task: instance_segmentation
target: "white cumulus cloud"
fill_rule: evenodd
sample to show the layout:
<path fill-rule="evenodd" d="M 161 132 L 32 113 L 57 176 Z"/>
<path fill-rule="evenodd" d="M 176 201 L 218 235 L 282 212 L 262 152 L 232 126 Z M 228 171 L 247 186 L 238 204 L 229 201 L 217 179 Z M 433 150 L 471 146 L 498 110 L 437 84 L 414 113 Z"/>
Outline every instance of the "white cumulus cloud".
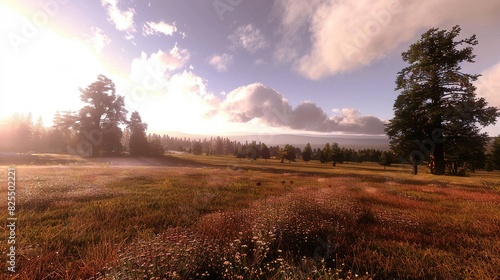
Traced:
<path fill-rule="evenodd" d="M 175 23 L 171 24 L 165 23 L 164 21 L 156 22 L 149 21 L 144 24 L 142 30 L 144 36 L 150 35 L 163 34 L 167 36 L 172 36 L 177 30 Z"/>
<path fill-rule="evenodd" d="M 214 67 L 218 72 L 227 72 L 229 68 L 233 63 L 233 55 L 232 55 L 225 53 L 221 55 L 217 54 L 212 55 L 208 60 L 208 63 Z"/>
<path fill-rule="evenodd" d="M 176 45 L 168 51 L 158 50 L 157 52 L 150 55 L 142 52 L 140 57 L 133 60 L 131 64 L 131 73 L 130 77 L 134 82 L 139 83 L 147 90 L 158 90 L 164 88 L 167 79 L 171 77 L 174 71 L 178 70 L 185 66 L 189 60 L 190 54 L 187 49 L 181 49 Z"/>
<path fill-rule="evenodd" d="M 118 6 L 118 0 L 101 0 L 101 4 L 106 10 L 108 16 L 108 20 L 115 25 L 116 30 L 127 32 L 127 38 L 133 37 L 131 34 L 135 32 L 134 20 L 135 10 L 131 8 L 125 10 L 121 10 Z"/>
<path fill-rule="evenodd" d="M 233 43 L 233 47 L 242 48 L 252 53 L 265 48 L 268 46 L 268 43 L 260 29 L 251 24 L 246 24 L 248 25 L 243 25 L 238 27 L 228 38 Z"/>
<path fill-rule="evenodd" d="M 479 97 L 484 97 L 490 106 L 500 107 L 500 62 L 481 73 L 482 76 L 478 78 L 475 84 L 477 88 L 477 93 Z"/>

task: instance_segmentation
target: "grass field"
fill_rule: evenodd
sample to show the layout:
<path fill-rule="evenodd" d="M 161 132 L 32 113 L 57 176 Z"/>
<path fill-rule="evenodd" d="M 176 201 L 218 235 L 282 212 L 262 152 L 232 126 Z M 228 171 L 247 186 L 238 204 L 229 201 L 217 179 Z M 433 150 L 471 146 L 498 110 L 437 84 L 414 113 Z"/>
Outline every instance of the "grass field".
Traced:
<path fill-rule="evenodd" d="M 416 176 L 411 175 L 409 166 L 391 166 L 386 169 L 376 164 L 339 164 L 335 167 L 313 162 L 295 162 L 282 164 L 275 160 L 253 162 L 227 157 L 176 155 L 161 161 L 167 166 L 145 166 L 115 165 L 112 160 L 96 162 L 73 161 L 69 164 L 40 166 L 32 165 L 17 165 L 17 185 L 16 274 L 8 274 L 6 261 L 0 273 L 0 279 L 135 279 L 345 279 L 500 279 L 500 172 L 477 172 L 468 177 L 435 177 L 422 171 Z M 0 219 L 7 221 L 7 195 L 4 187 L 4 198 L 0 202 Z M 2 230 L 0 248 L 6 260 L 8 231 Z M 8 168 L 0 167 L 0 184 L 6 185 Z"/>

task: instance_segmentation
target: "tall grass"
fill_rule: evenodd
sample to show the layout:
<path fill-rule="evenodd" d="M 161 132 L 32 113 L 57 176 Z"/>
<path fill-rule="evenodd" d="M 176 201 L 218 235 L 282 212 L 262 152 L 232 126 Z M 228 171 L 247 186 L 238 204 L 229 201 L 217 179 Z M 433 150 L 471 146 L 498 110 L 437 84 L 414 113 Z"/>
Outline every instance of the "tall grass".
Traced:
<path fill-rule="evenodd" d="M 18 167 L 18 239 L 17 274 L 9 275 L 6 268 L 0 273 L 2 279 L 12 276 L 16 279 L 305 279 L 343 279 L 354 278 L 369 279 L 495 279 L 500 273 L 500 190 L 493 179 L 472 177 L 469 182 L 457 183 L 447 178 L 430 178 L 424 175 L 415 179 L 398 180 L 383 173 L 364 171 L 359 176 L 346 170 L 323 174 L 319 167 L 309 175 L 298 167 L 298 173 L 290 172 L 289 166 L 268 173 L 262 168 L 252 168 L 246 163 L 237 168 L 179 168 L 43 167 Z M 0 247 L 4 256 L 7 251 L 7 243 L 3 241 Z M 6 240 L 6 232 L 2 230 L 2 240 Z M 0 218 L 7 219 L 5 211 Z M 375 168 L 368 164 L 365 169 Z"/>

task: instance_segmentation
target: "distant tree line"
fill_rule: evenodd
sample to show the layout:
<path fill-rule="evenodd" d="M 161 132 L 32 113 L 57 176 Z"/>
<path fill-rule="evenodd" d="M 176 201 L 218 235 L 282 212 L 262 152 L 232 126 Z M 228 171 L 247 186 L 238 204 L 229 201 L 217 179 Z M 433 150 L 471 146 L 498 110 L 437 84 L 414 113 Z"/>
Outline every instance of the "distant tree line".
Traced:
<path fill-rule="evenodd" d="M 281 147 L 277 145 L 268 147 L 265 143 L 258 143 L 254 141 L 243 143 L 219 136 L 200 139 L 193 139 L 185 137 L 175 137 L 167 135 L 147 134 L 147 124 L 143 122 L 138 112 L 133 112 L 127 121 L 122 133 L 121 131 L 109 140 L 110 144 L 103 146 L 100 155 L 108 156 L 128 154 L 132 156 L 163 156 L 167 151 L 189 153 L 199 155 L 234 156 L 241 159 L 255 160 L 260 159 L 266 160 L 272 158 L 291 163 L 298 160 L 307 162 L 314 161 L 333 165 L 352 162 L 370 162 L 379 163 L 384 166 L 388 166 L 399 161 L 393 151 L 385 151 L 370 148 L 360 149 L 341 147 L 335 142 L 326 144 L 321 148 L 312 148 L 309 143 L 302 148 L 287 144 Z M 78 132 L 69 125 L 73 123 L 76 116 L 74 112 L 57 112 L 54 117 L 54 125 L 50 127 L 44 127 L 42 117 L 33 122 L 33 114 L 14 114 L 9 118 L 0 123 L 0 134 L 3 138 L 0 142 L 0 152 L 11 152 L 22 153 L 37 152 L 70 153 L 76 151 L 78 144 Z M 492 144 L 489 152 L 478 158 L 473 167 L 489 171 L 500 170 L 500 136 L 492 139 Z M 110 145 L 115 147 L 110 149 Z"/>
<path fill-rule="evenodd" d="M 401 156 L 396 157 L 394 152 L 407 151 L 403 146 L 397 146 L 391 128 L 398 129 L 407 127 L 396 125 L 396 117 L 388 127 L 388 133 L 392 140 L 393 151 L 384 151 L 373 149 L 353 149 L 341 147 L 336 143 L 327 143 L 321 148 L 313 149 L 309 143 L 302 149 L 289 144 L 282 146 L 269 146 L 255 141 L 242 143 L 218 136 L 201 139 L 193 139 L 147 133 L 147 124 L 142 121 L 140 114 L 135 110 L 127 120 L 128 112 L 125 108 L 124 97 L 116 95 L 114 82 L 102 75 L 98 75 L 97 80 L 84 89 L 80 89 L 80 98 L 84 105 L 79 111 L 59 111 L 54 115 L 52 127 L 44 127 L 42 119 L 33 120 L 32 114 L 13 114 L 10 118 L 0 121 L 0 152 L 14 152 L 18 153 L 41 152 L 67 153 L 90 157 L 111 156 L 126 154 L 133 156 L 163 156 L 167 150 L 203 155 L 231 155 L 252 160 L 273 158 L 290 163 L 297 160 L 309 161 L 316 160 L 322 163 L 335 165 L 340 163 L 357 162 L 377 162 L 386 167 L 395 162 L 401 162 Z M 482 169 L 491 170 L 500 169 L 500 136 L 494 139 L 490 153 L 486 153 L 485 146 L 488 140 L 484 134 L 476 146 L 466 141 L 459 142 L 456 137 L 447 137 L 456 140 L 453 148 L 447 155 L 449 174 L 458 174 L 459 163 L 467 162 L 470 169 Z M 432 173 L 437 160 L 431 155 L 428 160 Z"/>
<path fill-rule="evenodd" d="M 288 161 L 289 163 L 294 161 L 301 160 L 307 162 L 315 160 L 325 164 L 331 164 L 334 166 L 338 163 L 344 163 L 355 162 L 359 163 L 364 162 L 377 162 L 387 166 L 394 162 L 395 158 L 393 153 L 389 151 L 384 151 L 377 149 L 357 149 L 340 147 L 338 143 L 326 143 L 322 149 L 320 148 L 313 149 L 309 143 L 302 149 L 289 144 L 284 145 L 283 147 L 277 146 L 272 146 L 268 147 L 263 143 L 258 143 L 254 142 L 242 144 L 238 142 L 236 144 L 237 149 L 234 155 L 238 158 L 245 158 L 251 160 L 256 160 L 260 158 L 265 160 L 271 158 L 278 159 L 282 162 Z"/>

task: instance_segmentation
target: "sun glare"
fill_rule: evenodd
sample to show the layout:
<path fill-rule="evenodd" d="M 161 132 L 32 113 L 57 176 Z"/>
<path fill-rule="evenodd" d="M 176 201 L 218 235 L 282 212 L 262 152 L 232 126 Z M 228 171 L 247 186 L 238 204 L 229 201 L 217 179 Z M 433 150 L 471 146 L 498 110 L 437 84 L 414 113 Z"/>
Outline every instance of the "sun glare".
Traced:
<path fill-rule="evenodd" d="M 80 107 L 79 92 L 78 87 L 84 87 L 94 80 L 97 74 L 103 73 L 104 67 L 85 42 L 66 38 L 49 29 L 39 29 L 37 34 L 30 39 L 16 45 L 2 45 L 0 50 L 3 57 L 3 71 L 0 81 L 2 85 L 2 96 L 0 106 L 0 115 L 4 117 L 11 115 L 16 112 L 21 113 L 31 112 L 35 117 L 42 116 L 46 125 L 50 125 L 54 113 L 58 110 L 76 110 Z M 7 15 L 11 20 L 17 17 L 20 21 L 24 20 L 21 15 L 10 9 L 2 8 L 1 15 Z M 2 34 L 12 39 L 16 36 L 22 36 L 22 31 L 17 34 L 14 28 Z"/>

